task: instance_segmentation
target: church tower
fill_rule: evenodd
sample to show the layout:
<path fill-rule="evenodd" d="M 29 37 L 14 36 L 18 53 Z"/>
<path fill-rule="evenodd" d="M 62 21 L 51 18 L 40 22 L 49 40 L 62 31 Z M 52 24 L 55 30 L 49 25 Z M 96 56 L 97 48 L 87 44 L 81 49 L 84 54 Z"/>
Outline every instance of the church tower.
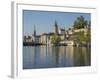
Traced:
<path fill-rule="evenodd" d="M 33 34 L 35 38 L 36 34 L 36 28 L 34 24 L 34 34 Z"/>
<path fill-rule="evenodd" d="M 56 21 L 55 22 L 55 27 L 54 32 L 57 36 L 59 34 L 58 29 L 58 25 Z"/>

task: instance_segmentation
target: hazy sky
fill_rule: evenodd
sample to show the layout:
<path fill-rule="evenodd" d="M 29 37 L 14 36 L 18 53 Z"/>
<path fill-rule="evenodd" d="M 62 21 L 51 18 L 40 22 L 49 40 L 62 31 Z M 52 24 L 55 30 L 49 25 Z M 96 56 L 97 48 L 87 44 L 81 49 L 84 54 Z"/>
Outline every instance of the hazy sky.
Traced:
<path fill-rule="evenodd" d="M 63 28 L 68 29 L 70 27 L 72 27 L 73 23 L 77 18 L 77 17 L 82 16 L 84 16 L 85 20 L 89 20 L 87 21 L 91 20 L 91 17 L 89 13 L 81 13 L 67 12 L 57 12 L 45 11 L 41 11 L 27 10 L 23 10 L 23 30 L 24 28 L 23 32 L 24 30 L 24 35 L 26 35 L 33 34 L 34 30 L 34 24 L 36 27 L 36 33 L 39 34 L 46 32 L 45 33 L 53 32 L 55 21 L 56 20 L 58 24 L 59 28 Z"/>

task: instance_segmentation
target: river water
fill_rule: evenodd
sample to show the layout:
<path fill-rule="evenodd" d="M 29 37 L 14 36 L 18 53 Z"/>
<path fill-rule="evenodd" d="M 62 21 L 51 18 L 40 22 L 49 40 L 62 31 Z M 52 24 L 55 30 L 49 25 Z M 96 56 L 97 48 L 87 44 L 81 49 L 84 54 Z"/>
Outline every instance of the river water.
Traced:
<path fill-rule="evenodd" d="M 91 52 L 90 48 L 85 47 L 81 47 L 65 46 L 24 46 L 23 49 L 23 69 L 31 69 L 46 68 L 52 68 L 65 67 L 69 67 L 84 66 L 90 66 L 91 64 L 91 54 L 90 50 Z"/>

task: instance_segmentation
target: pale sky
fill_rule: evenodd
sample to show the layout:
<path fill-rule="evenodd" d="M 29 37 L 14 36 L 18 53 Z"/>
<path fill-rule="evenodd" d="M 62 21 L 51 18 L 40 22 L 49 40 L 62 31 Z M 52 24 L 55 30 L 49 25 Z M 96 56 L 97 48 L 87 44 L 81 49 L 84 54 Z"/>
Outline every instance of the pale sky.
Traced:
<path fill-rule="evenodd" d="M 36 31 L 37 35 L 40 35 L 42 33 L 46 33 L 53 32 L 55 21 L 56 20 L 58 24 L 59 28 L 63 28 L 68 29 L 70 26 L 71 28 L 74 22 L 77 18 L 77 17 L 82 16 L 86 19 L 85 20 L 89 21 L 90 19 L 91 21 L 91 15 L 88 13 L 82 13 L 68 12 L 58 12 L 44 11 L 40 11 L 28 10 L 24 10 L 23 13 L 23 30 L 24 28 L 23 32 L 24 30 L 24 35 L 26 35 L 33 34 L 34 30 L 34 24 L 36 27 Z"/>

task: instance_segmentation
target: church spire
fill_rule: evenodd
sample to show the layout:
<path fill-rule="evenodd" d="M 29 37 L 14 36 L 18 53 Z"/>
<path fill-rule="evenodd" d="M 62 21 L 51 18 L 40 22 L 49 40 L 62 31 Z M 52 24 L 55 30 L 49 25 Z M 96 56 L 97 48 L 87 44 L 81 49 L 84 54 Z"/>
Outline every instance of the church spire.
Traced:
<path fill-rule="evenodd" d="M 58 25 L 55 19 L 55 34 L 59 35 L 57 34 L 59 34 L 58 29 Z"/>
<path fill-rule="evenodd" d="M 34 24 L 34 36 L 36 36 L 36 26 Z"/>

